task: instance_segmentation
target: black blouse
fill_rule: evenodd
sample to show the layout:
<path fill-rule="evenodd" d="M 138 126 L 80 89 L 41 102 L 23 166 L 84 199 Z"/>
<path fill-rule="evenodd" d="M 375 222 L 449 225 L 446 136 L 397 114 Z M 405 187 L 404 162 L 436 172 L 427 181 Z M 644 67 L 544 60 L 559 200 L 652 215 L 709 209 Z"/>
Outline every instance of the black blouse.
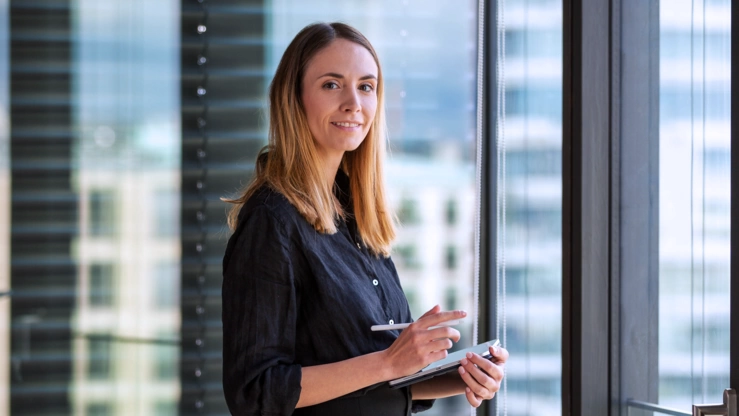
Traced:
<path fill-rule="evenodd" d="M 388 348 L 398 336 L 398 331 L 371 332 L 370 327 L 376 324 L 412 322 L 411 315 L 392 260 L 376 256 L 361 244 L 352 214 L 347 176 L 341 172 L 337 175 L 335 191 L 347 214 L 347 221 L 338 220 L 338 232 L 332 235 L 318 233 L 282 195 L 265 186 L 250 198 L 240 212 L 238 227 L 229 240 L 223 262 L 223 383 L 227 403 L 233 415 L 405 415 L 430 408 L 434 401 L 411 401 L 409 388 L 390 390 L 385 383 L 380 383 L 325 403 L 295 410 L 301 389 L 301 368 L 340 361 Z"/>

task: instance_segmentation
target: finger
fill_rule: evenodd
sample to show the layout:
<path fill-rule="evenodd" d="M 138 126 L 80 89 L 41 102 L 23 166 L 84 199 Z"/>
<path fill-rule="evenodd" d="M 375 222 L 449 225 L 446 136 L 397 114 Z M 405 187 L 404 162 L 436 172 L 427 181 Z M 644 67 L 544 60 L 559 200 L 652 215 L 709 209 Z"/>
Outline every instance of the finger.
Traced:
<path fill-rule="evenodd" d="M 429 351 L 433 352 L 445 350 L 452 348 L 453 344 L 449 338 L 443 338 L 439 339 L 435 339 L 428 343 Z"/>
<path fill-rule="evenodd" d="M 448 353 L 446 349 L 442 350 L 429 353 L 427 357 L 428 359 L 427 365 L 436 361 L 443 359 L 447 357 Z"/>
<path fill-rule="evenodd" d="M 499 385 L 496 380 L 484 373 L 469 360 L 463 359 L 462 364 L 459 368 L 459 372 L 464 382 L 477 395 L 481 397 L 486 398 L 490 396 L 499 389 Z"/>
<path fill-rule="evenodd" d="M 482 399 L 477 396 L 473 393 L 469 387 L 468 386 L 465 390 L 465 394 L 467 399 L 470 404 L 471 405 L 476 408 L 480 406 Z"/>
<path fill-rule="evenodd" d="M 472 353 L 468 353 L 466 357 L 470 362 L 475 365 L 468 367 L 468 371 L 472 371 L 472 369 L 478 369 L 482 372 L 486 373 L 487 376 L 492 377 L 495 381 L 499 383 L 502 379 L 504 375 L 501 367 L 495 364 L 488 359 L 484 358 L 477 354 Z"/>
<path fill-rule="evenodd" d="M 419 320 L 427 316 L 440 312 L 441 308 L 438 304 L 436 305 L 426 312 L 419 318 Z"/>
<path fill-rule="evenodd" d="M 509 355 L 508 351 L 504 348 L 499 346 L 494 347 L 496 348 L 490 347 L 489 348 L 490 352 L 493 356 L 494 357 L 493 361 L 500 364 L 503 363 L 507 362 Z"/>
<path fill-rule="evenodd" d="M 477 396 L 483 398 L 491 394 L 491 392 L 489 391 L 476 380 L 464 366 L 460 366 L 458 370 L 460 376 L 470 390 Z"/>
<path fill-rule="evenodd" d="M 427 334 L 430 339 L 436 339 L 447 338 L 452 340 L 457 343 L 460 339 L 461 335 L 459 331 L 451 327 L 442 327 L 429 330 Z"/>
<path fill-rule="evenodd" d="M 451 311 L 438 312 L 430 314 L 424 315 L 415 323 L 426 328 L 437 325 L 443 322 L 449 321 L 451 320 L 462 319 L 467 316 L 466 311 L 459 310 Z"/>

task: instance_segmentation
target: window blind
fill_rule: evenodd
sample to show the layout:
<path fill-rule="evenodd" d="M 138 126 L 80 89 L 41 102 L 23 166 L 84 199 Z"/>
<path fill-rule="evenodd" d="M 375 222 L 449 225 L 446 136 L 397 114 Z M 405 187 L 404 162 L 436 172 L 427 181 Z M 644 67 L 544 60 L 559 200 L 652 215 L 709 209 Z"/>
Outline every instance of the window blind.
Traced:
<path fill-rule="evenodd" d="M 72 335 L 70 320 L 75 303 L 76 266 L 70 257 L 72 240 L 77 231 L 77 198 L 70 182 L 72 142 L 70 88 L 70 2 L 66 0 L 29 1 L 11 0 L 9 4 L 10 26 L 10 98 L 11 250 L 11 365 L 10 384 L 11 414 L 24 414 L 32 410 L 38 414 L 46 412 L 65 413 L 70 412 L 69 389 L 72 371 Z"/>
<path fill-rule="evenodd" d="M 219 201 L 221 197 L 233 196 L 250 178 L 253 162 L 259 149 L 266 143 L 266 118 L 261 115 L 265 99 L 265 74 L 264 6 L 262 1 L 210 1 L 184 0 L 182 4 L 182 282 L 181 310 L 182 314 L 181 414 L 228 414 L 221 386 L 222 345 L 221 304 L 222 258 L 229 233 L 225 223 L 225 211 L 231 206 Z"/>

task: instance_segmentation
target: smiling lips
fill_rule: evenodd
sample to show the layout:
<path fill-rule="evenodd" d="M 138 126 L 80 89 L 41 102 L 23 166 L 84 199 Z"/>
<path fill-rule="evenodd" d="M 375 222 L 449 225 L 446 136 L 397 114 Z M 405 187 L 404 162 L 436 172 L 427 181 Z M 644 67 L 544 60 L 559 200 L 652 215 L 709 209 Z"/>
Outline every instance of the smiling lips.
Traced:
<path fill-rule="evenodd" d="M 338 126 L 338 127 L 353 128 L 358 127 L 361 125 L 359 123 L 351 122 L 332 122 L 332 124 Z"/>

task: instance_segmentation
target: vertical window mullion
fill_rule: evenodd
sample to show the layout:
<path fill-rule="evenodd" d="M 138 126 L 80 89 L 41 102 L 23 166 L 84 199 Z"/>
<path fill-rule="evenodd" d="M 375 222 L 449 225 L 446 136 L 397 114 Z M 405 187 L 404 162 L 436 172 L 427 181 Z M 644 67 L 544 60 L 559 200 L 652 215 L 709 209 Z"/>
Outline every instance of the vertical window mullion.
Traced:
<path fill-rule="evenodd" d="M 477 47 L 482 48 L 483 69 L 477 76 L 482 77 L 482 91 L 478 91 L 482 96 L 477 105 L 482 105 L 478 115 L 479 142 L 478 151 L 478 168 L 480 172 L 478 195 L 480 207 L 480 213 L 477 232 L 479 240 L 478 266 L 478 333 L 475 343 L 494 338 L 496 334 L 497 302 L 496 296 L 497 290 L 495 277 L 497 266 L 496 252 L 497 230 L 497 203 L 497 179 L 495 173 L 497 169 L 496 147 L 497 135 L 495 122 L 497 110 L 497 75 L 496 71 L 497 43 L 497 16 L 498 0 L 484 3 L 483 12 L 479 17 L 483 23 L 478 27 L 483 30 L 482 43 Z M 479 414 L 490 416 L 495 414 L 495 403 L 483 402 Z"/>
<path fill-rule="evenodd" d="M 613 92 L 614 132 L 614 153 L 618 152 L 618 159 L 613 158 L 614 184 L 611 208 L 615 218 L 612 257 L 614 290 L 621 296 L 611 298 L 617 304 L 613 306 L 614 321 L 620 324 L 613 330 L 615 351 L 611 358 L 621 376 L 612 378 L 620 396 L 619 402 L 630 399 L 657 403 L 658 397 L 659 218 L 659 61 L 659 4 L 658 0 L 646 1 L 620 0 L 620 21 L 614 23 L 614 33 L 618 33 L 618 65 L 612 65 L 615 88 Z M 621 340 L 630 347 L 622 348 Z"/>
<path fill-rule="evenodd" d="M 730 387 L 739 391 L 739 253 L 739 225 L 739 82 L 737 82 L 739 71 L 739 36 L 736 29 L 739 25 L 739 7 L 732 3 L 731 20 L 731 132 L 731 236 L 731 265 L 730 278 L 731 298 L 730 315 L 731 319 L 730 326 Z"/>
<path fill-rule="evenodd" d="M 610 2 L 606 0 L 564 0 L 563 137 L 563 398 L 562 411 L 566 415 L 608 414 L 609 392 L 609 300 L 610 272 L 609 268 L 610 140 L 610 34 L 608 30 L 610 17 Z"/>

